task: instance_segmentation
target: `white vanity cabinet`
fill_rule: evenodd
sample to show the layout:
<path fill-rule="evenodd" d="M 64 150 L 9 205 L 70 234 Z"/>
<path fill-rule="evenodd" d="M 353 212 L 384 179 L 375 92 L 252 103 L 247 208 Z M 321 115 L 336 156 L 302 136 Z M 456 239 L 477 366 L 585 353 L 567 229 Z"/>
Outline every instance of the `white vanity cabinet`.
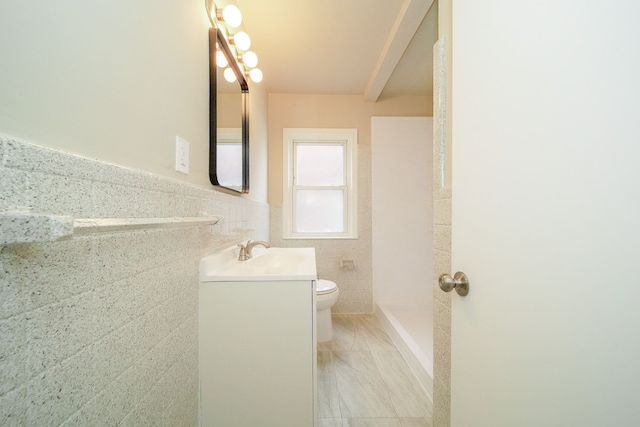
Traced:
<path fill-rule="evenodd" d="M 239 276 L 241 280 L 227 281 L 203 281 L 201 262 L 199 312 L 200 427 L 314 427 L 316 423 L 316 388 L 315 281 L 307 275 L 300 278 L 269 280 L 246 280 L 247 276 Z"/>

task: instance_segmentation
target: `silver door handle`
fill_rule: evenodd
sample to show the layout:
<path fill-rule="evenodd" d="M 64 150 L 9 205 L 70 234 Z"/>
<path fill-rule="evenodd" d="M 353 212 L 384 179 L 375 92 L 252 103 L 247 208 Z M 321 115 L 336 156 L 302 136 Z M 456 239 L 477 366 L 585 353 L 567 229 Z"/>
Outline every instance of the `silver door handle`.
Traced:
<path fill-rule="evenodd" d="M 455 289 L 457 293 L 461 296 L 466 296 L 469 292 L 469 281 L 466 275 L 462 272 L 456 272 L 453 278 L 447 274 L 442 274 L 439 278 L 439 285 L 442 290 L 446 292 L 450 292 L 451 290 Z"/>

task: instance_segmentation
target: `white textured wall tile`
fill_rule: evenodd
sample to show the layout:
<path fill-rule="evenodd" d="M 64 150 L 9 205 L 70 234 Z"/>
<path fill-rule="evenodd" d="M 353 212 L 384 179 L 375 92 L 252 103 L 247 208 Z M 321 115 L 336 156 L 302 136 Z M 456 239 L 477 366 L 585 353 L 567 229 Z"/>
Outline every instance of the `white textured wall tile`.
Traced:
<path fill-rule="evenodd" d="M 60 151 L 48 149 L 48 148 L 29 143 L 22 142 L 12 138 L 3 137 L 5 153 L 4 166 L 16 169 L 28 171 L 35 171 L 52 175 L 60 175 L 69 176 L 77 178 L 86 178 L 87 174 L 86 170 L 87 162 L 84 158 Z"/>
<path fill-rule="evenodd" d="M 123 373 L 134 365 L 137 359 L 138 350 L 137 350 L 135 322 L 130 322 L 92 344 L 89 350 L 92 354 L 92 358 L 93 368 L 97 379 L 103 388 Z"/>
<path fill-rule="evenodd" d="M 161 424 L 161 415 L 164 408 L 164 384 L 156 383 L 149 391 L 146 395 L 139 400 L 137 405 L 132 412 L 133 412 L 134 425 L 139 426 L 153 426 Z"/>
<path fill-rule="evenodd" d="M 0 393 L 0 425 L 5 426 L 23 426 L 27 425 L 25 416 L 26 410 L 26 386 L 16 389 L 4 394 Z"/>
<path fill-rule="evenodd" d="M 433 230 L 434 234 L 434 248 L 443 251 L 451 253 L 451 226 L 445 225 L 435 225 Z"/>
<path fill-rule="evenodd" d="M 159 306 L 149 311 L 142 316 L 141 317 L 141 322 L 136 332 L 136 341 L 139 345 L 139 349 L 142 354 L 154 350 L 169 333 L 170 331 L 169 325 L 165 323 L 163 308 Z"/>
<path fill-rule="evenodd" d="M 126 324 L 130 322 L 137 317 L 136 295 L 139 290 L 137 283 L 129 278 L 126 278 L 99 288 L 94 291 L 94 328 L 92 337 L 95 340 L 101 339 Z"/>
<path fill-rule="evenodd" d="M 0 211 L 10 210 L 27 206 L 26 192 L 27 184 L 27 176 L 26 172 L 0 167 L 0 181 L 2 184 L 2 191 L 0 191 Z"/>
<path fill-rule="evenodd" d="M 448 427 L 450 424 L 450 391 L 448 387 L 448 384 L 441 381 L 436 381 L 434 384 L 434 400 L 433 427 Z"/>
<path fill-rule="evenodd" d="M 141 357 L 139 357 L 134 367 L 135 379 L 136 383 L 138 386 L 135 391 L 136 401 L 140 401 L 145 396 L 146 396 L 153 386 L 159 382 L 165 372 L 163 370 L 166 365 L 166 355 L 159 351 L 149 351 Z"/>
<path fill-rule="evenodd" d="M 226 218 L 221 225 L 158 230 L 110 232 L 46 243 L 0 246 L 0 363 L 0 425 L 116 425 L 197 425 L 198 367 L 198 262 L 201 257 L 248 239 L 269 240 L 269 205 L 243 198 L 5 138 L 0 145 L 0 176 L 12 184 L 0 188 L 0 204 L 26 204 L 26 194 L 38 210 L 51 209 L 70 216 L 107 217 L 132 215 L 154 217 L 222 215 Z"/>
<path fill-rule="evenodd" d="M 114 381 L 106 386 L 103 390 L 90 400 L 78 411 L 62 424 L 63 427 L 77 427 L 93 425 L 99 420 L 100 425 L 117 425 L 135 406 L 136 401 L 134 391 L 137 386 L 132 380 L 134 376 L 131 368 Z"/>
<path fill-rule="evenodd" d="M 451 198 L 446 198 L 444 199 L 438 199 L 434 200 L 434 224 L 445 225 L 451 225 Z"/>
<path fill-rule="evenodd" d="M 0 320 L 0 396 L 22 385 L 28 378 L 26 367 L 26 348 L 25 315 L 21 314 L 4 320 Z"/>
<path fill-rule="evenodd" d="M 372 298 L 372 291 L 369 289 L 365 290 L 349 290 L 341 291 L 338 301 L 334 306 L 334 313 L 367 313 L 373 303 Z"/>
<path fill-rule="evenodd" d="M 17 266 L 16 257 L 10 247 L 4 247 L 0 246 L 0 319 L 7 318 L 16 314 L 24 312 L 26 295 L 22 282 L 20 278 L 23 273 Z"/>
<path fill-rule="evenodd" d="M 68 176 L 48 175 L 37 172 L 33 172 L 27 177 L 26 194 L 26 203 L 34 212 L 47 214 L 66 215 L 76 218 L 81 218 L 90 217 L 91 213 L 91 182 L 87 180 L 73 178 Z"/>
<path fill-rule="evenodd" d="M 28 310 L 54 302 L 91 290 L 93 286 L 91 263 L 92 255 L 91 251 L 92 245 L 89 239 L 83 238 L 81 239 L 67 240 L 37 244 L 26 244 L 13 246 L 5 252 L 12 254 L 8 257 L 6 268 L 24 290 L 25 294 L 24 310 Z"/>
<path fill-rule="evenodd" d="M 27 425 L 57 425 L 61 423 L 82 407 L 81 406 L 99 391 L 92 368 L 91 352 L 85 351 L 76 354 L 50 369 L 42 372 L 31 379 L 27 386 L 27 399 L 29 403 L 26 414 Z"/>
<path fill-rule="evenodd" d="M 132 217 L 146 217 L 142 213 L 145 204 L 149 199 L 146 191 L 142 189 L 134 187 L 108 183 L 99 182 L 95 182 L 92 187 L 91 194 L 93 207 L 92 212 L 87 217 L 119 218 Z"/>
<path fill-rule="evenodd" d="M 62 301 L 58 303 L 47 305 L 28 312 L 26 318 L 27 371 L 35 374 L 52 366 L 88 347 L 92 340 L 93 326 L 93 319 L 91 313 L 94 313 L 93 292 L 88 292 Z"/>

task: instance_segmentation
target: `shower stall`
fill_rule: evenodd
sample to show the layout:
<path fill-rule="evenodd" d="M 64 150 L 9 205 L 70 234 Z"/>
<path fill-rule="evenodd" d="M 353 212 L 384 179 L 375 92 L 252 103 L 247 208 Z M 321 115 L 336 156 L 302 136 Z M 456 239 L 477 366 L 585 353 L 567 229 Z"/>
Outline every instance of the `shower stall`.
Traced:
<path fill-rule="evenodd" d="M 431 399 L 433 384 L 433 272 L 432 198 L 432 163 L 433 119 L 429 117 L 372 117 L 372 180 L 373 288 L 376 314 L 391 336 Z"/>

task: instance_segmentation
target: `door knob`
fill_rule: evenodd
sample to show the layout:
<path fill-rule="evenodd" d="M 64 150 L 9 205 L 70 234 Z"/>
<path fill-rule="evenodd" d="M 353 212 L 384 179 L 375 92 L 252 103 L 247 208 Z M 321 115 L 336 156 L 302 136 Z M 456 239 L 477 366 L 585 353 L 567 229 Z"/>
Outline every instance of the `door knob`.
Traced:
<path fill-rule="evenodd" d="M 446 292 L 449 292 L 455 288 L 456 292 L 461 296 L 466 296 L 469 292 L 469 281 L 466 275 L 462 272 L 456 272 L 453 278 L 447 274 L 442 274 L 439 278 L 439 285 L 442 290 Z"/>

